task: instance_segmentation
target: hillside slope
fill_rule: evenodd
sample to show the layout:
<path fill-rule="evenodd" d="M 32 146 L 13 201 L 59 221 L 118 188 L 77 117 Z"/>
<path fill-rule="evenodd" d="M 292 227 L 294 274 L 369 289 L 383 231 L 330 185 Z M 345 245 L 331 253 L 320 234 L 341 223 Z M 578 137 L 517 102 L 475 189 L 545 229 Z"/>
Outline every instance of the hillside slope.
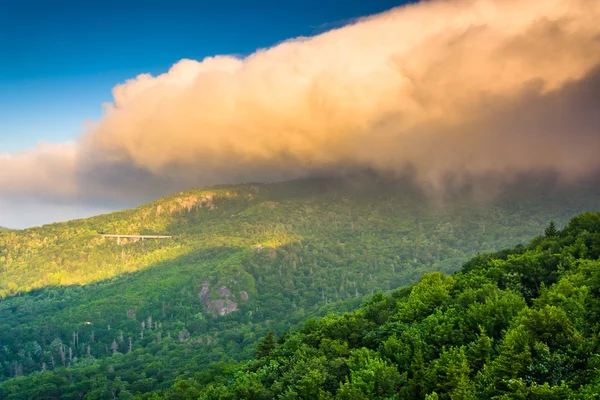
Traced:
<path fill-rule="evenodd" d="M 341 316 L 331 315 L 317 321 L 311 321 L 298 331 L 277 341 L 270 334 L 261 341 L 256 358 L 239 369 L 219 367 L 194 379 L 179 382 L 164 394 L 164 398 L 192 399 L 370 399 L 500 399 L 590 400 L 600 398 L 600 342 L 598 338 L 600 317 L 600 213 L 591 213 L 575 217 L 562 232 L 549 227 L 546 232 L 528 245 L 473 258 L 453 277 L 438 272 L 428 274 L 416 285 L 396 291 L 387 296 L 378 294 L 359 310 Z"/>
<path fill-rule="evenodd" d="M 213 187 L 179 193 L 130 210 L 0 235 L 0 326 L 3 346 L 0 350 L 0 376 L 18 399 L 20 384 L 48 386 L 48 398 L 59 388 L 64 398 L 78 398 L 91 391 L 96 378 L 121 385 L 134 394 L 167 387 L 182 373 L 190 375 L 216 361 L 245 359 L 253 356 L 256 340 L 271 329 L 281 333 L 293 325 L 331 310 L 349 310 L 358 306 L 365 295 L 415 282 L 425 271 L 453 272 L 472 255 L 522 243 L 537 235 L 552 218 L 562 227 L 572 215 L 598 208 L 598 194 L 570 192 L 531 197 L 525 193 L 501 197 L 482 206 L 461 198 L 433 205 L 405 186 L 374 183 L 357 185 L 334 179 L 313 179 L 280 183 Z M 102 232 L 109 234 L 169 234 L 173 238 L 127 242 L 100 236 Z"/>

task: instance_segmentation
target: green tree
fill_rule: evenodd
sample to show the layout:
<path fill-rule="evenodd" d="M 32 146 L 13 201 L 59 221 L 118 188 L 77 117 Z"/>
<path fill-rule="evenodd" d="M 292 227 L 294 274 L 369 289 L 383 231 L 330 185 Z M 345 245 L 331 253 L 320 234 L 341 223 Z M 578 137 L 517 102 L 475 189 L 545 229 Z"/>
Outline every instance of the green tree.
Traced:
<path fill-rule="evenodd" d="M 555 220 L 551 220 L 548 226 L 545 230 L 544 232 L 546 237 L 551 238 L 549 237 L 554 237 L 558 235 L 558 230 L 554 221 Z"/>
<path fill-rule="evenodd" d="M 274 333 L 272 330 L 269 330 L 265 337 L 260 341 L 257 347 L 256 354 L 259 358 L 265 357 L 269 356 L 271 352 L 275 346 L 275 342 Z"/>

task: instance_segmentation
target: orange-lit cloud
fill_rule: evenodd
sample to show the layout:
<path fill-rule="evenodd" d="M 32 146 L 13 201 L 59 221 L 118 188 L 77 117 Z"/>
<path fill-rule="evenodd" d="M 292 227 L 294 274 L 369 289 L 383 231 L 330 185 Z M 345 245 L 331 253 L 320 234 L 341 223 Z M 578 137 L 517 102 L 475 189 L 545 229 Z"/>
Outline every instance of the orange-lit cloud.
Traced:
<path fill-rule="evenodd" d="M 34 197 L 38 196 L 45 197 L 67 198 L 76 195 L 78 191 L 75 176 L 78 153 L 78 146 L 74 143 L 59 144 L 41 143 L 35 148 L 14 154 L 0 154 L 0 196 L 26 196 Z"/>
<path fill-rule="evenodd" d="M 30 152 L 0 158 L 0 194 L 27 195 L 45 191 L 57 196 L 103 196 L 109 191 L 118 197 L 195 185 L 298 177 L 316 170 L 362 167 L 399 172 L 410 166 L 417 180 L 432 188 L 440 187 L 449 173 L 456 177 L 492 174 L 509 177 L 525 172 L 552 170 L 565 179 L 581 178 L 600 169 L 600 23 L 600 2 L 589 0 L 452 0 L 425 2 L 392 10 L 310 38 L 297 38 L 257 52 L 243 59 L 220 55 L 199 61 L 181 60 L 162 76 L 141 75 L 113 88 L 114 102 L 105 106 L 105 115 L 75 145 L 53 148 L 43 146 Z"/>

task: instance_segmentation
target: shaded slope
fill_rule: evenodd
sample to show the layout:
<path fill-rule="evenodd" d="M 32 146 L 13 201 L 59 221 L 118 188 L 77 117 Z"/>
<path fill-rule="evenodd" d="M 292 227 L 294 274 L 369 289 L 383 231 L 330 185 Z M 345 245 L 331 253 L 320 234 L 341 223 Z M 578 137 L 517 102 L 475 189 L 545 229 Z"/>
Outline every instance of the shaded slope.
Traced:
<path fill-rule="evenodd" d="M 164 393 L 164 398 L 231 399 L 442 399 L 596 399 L 600 390 L 600 343 L 597 333 L 600 327 L 600 213 L 590 213 L 574 218 L 562 232 L 551 228 L 528 245 L 473 258 L 454 276 L 437 273 L 428 274 L 416 285 L 396 291 L 387 296 L 378 294 L 357 311 L 340 316 L 332 315 L 308 323 L 300 330 L 277 341 L 269 335 L 262 340 L 255 359 L 238 368 L 219 368 L 185 381 L 181 381 Z"/>
<path fill-rule="evenodd" d="M 454 271 L 472 254 L 509 246 L 528 240 L 552 219 L 563 225 L 571 215 L 594 207 L 599 197 L 585 193 L 566 192 L 535 199 L 524 194 L 480 206 L 460 198 L 439 205 L 428 204 L 415 190 L 383 184 L 351 185 L 339 180 L 315 179 L 303 181 L 207 188 L 177 194 L 131 210 L 2 235 L 0 249 L 0 284 L 8 297 L 0 304 L 0 320 L 4 346 L 0 351 L 0 371 L 4 379 L 45 369 L 49 380 L 74 375 L 69 387 L 73 397 L 91 390 L 87 382 L 110 367 L 116 371 L 107 378 L 112 382 L 118 377 L 134 393 L 168 386 L 177 375 L 203 369 L 212 361 L 251 357 L 255 342 L 270 328 L 278 332 L 328 309 L 351 309 L 366 295 L 416 281 L 425 271 Z M 100 238 L 98 232 L 114 233 L 173 234 L 174 239 L 117 244 L 114 240 Z M 230 300 L 238 310 L 223 316 L 217 315 L 224 310 Z M 149 363 L 161 368 L 144 371 Z"/>

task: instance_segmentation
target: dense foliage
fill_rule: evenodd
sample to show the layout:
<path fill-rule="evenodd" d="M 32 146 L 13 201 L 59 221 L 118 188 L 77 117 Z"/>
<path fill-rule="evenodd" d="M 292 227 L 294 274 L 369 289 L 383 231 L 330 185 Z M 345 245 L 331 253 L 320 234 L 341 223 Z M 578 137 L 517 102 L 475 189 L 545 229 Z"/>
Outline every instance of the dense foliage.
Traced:
<path fill-rule="evenodd" d="M 437 272 L 427 274 L 414 286 L 398 290 L 387 296 L 379 293 L 357 311 L 310 321 L 299 331 L 275 341 L 272 334 L 266 335 L 258 348 L 257 357 L 240 368 L 218 368 L 188 380 L 181 380 L 161 396 L 157 393 L 146 398 L 195 399 L 452 399 L 551 399 L 600 399 L 600 213 L 590 213 L 574 218 L 561 232 L 551 223 L 544 236 L 534 239 L 528 246 L 475 257 L 464 265 L 461 272 L 450 276 Z"/>
<path fill-rule="evenodd" d="M 354 186 L 338 180 L 316 179 L 275 184 L 259 184 L 208 188 L 177 194 L 134 209 L 87 219 L 0 234 L 0 334 L 0 398 L 124 398 L 156 390 L 167 391 L 177 379 L 190 379 L 216 362 L 233 362 L 253 357 L 257 340 L 271 330 L 280 334 L 312 317 L 354 309 L 375 291 L 388 290 L 416 282 L 423 273 L 434 271 L 454 272 L 471 256 L 524 242 L 536 235 L 552 218 L 562 227 L 572 215 L 594 208 L 599 195 L 572 192 L 531 198 L 525 195 L 499 197 L 493 202 L 478 204 L 458 198 L 437 205 L 425 201 L 418 193 L 400 185 L 374 184 Z M 99 236 L 100 232 L 126 234 L 171 234 L 171 239 L 120 242 Z"/>

